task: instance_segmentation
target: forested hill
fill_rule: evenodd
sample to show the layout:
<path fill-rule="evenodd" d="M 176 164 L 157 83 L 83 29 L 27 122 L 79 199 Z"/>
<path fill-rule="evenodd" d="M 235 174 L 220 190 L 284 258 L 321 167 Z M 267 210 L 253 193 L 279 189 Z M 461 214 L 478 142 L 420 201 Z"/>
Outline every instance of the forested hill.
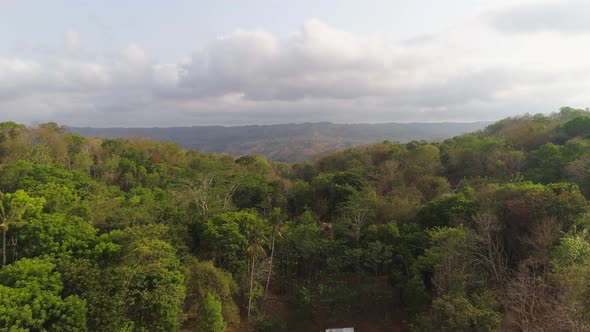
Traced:
<path fill-rule="evenodd" d="M 437 141 L 482 129 L 490 122 L 459 123 L 447 122 L 445 123 L 416 123 L 350 124 L 316 123 L 238 126 L 233 127 L 211 126 L 160 128 L 69 128 L 72 132 L 91 137 L 116 138 L 125 137 L 142 137 L 156 140 L 176 142 L 186 149 L 195 149 L 208 152 L 227 153 L 237 156 L 252 154 L 259 154 L 276 161 L 301 161 L 308 160 L 317 155 L 342 149 L 361 144 L 380 142 L 386 140 L 403 143 L 415 140 Z"/>
<path fill-rule="evenodd" d="M 352 326 L 359 331 L 590 331 L 590 111 L 564 108 L 551 115 L 527 115 L 502 120 L 479 132 L 457 136 L 441 142 L 414 141 L 406 143 L 383 142 L 346 149 L 303 163 L 270 162 L 262 156 L 235 157 L 183 149 L 173 142 L 90 138 L 69 132 L 53 122 L 30 128 L 11 122 L 0 123 L 0 331 L 236 331 L 270 332 L 313 331 Z"/>

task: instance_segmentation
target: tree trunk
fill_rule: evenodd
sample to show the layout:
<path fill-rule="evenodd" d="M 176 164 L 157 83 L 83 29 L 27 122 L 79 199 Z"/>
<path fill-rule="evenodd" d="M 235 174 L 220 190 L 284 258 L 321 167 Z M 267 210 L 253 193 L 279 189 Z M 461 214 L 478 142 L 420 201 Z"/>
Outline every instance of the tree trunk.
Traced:
<path fill-rule="evenodd" d="M 360 255 L 357 254 L 356 257 L 356 265 L 357 283 L 360 284 Z"/>
<path fill-rule="evenodd" d="M 13 259 L 12 261 L 13 263 L 17 261 L 18 256 L 17 247 L 18 242 L 18 238 L 16 238 L 13 234 L 11 237 L 11 244 L 13 247 Z"/>
<path fill-rule="evenodd" d="M 6 264 L 6 238 L 7 228 L 5 227 L 3 227 L 3 237 L 2 248 L 3 264 L 1 265 L 5 266 Z"/>
<path fill-rule="evenodd" d="M 253 287 L 254 271 L 255 263 L 255 259 L 253 256 L 252 261 L 252 266 L 250 278 L 250 289 L 249 293 L 248 310 L 248 320 L 250 317 L 251 312 L 252 294 Z"/>
<path fill-rule="evenodd" d="M 271 249 L 270 264 L 265 287 L 265 297 L 267 296 L 269 284 L 273 267 L 274 250 L 275 246 L 275 236 L 273 236 L 272 240 Z"/>

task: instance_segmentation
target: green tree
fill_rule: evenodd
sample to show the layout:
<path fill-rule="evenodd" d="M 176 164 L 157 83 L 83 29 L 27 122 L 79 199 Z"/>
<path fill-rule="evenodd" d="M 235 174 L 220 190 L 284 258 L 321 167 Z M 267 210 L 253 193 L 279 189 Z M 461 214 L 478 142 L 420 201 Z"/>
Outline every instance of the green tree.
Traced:
<path fill-rule="evenodd" d="M 264 176 L 255 174 L 246 174 L 248 175 L 239 176 L 234 179 L 235 189 L 231 199 L 238 209 L 242 209 L 255 208 L 261 210 L 269 209 L 272 201 L 273 190 L 272 187 L 268 181 Z"/>
<path fill-rule="evenodd" d="M 79 217 L 55 213 L 57 214 L 43 214 L 38 218 L 32 219 L 20 230 L 18 238 L 22 248 L 22 254 L 27 257 L 34 257 L 44 255 L 62 255 L 60 254 L 75 255 L 78 257 L 91 255 L 94 246 L 98 243 L 97 230 L 91 225 Z"/>
<path fill-rule="evenodd" d="M 452 293 L 446 294 L 434 300 L 429 311 L 424 314 L 419 316 L 413 328 L 417 331 L 468 332 L 474 331 L 481 332 L 490 332 L 497 331 L 500 325 L 502 318 L 497 308 L 498 306 L 490 292 L 475 296 L 471 299 L 460 293 Z"/>
<path fill-rule="evenodd" d="M 563 311 L 567 313 L 567 320 L 574 322 L 585 329 L 590 328 L 590 301 L 588 301 L 587 295 L 590 290 L 590 244 L 583 238 L 584 234 L 569 234 L 559 240 L 559 244 L 553 249 L 551 261 L 552 266 L 551 277 L 556 283 L 560 292 L 560 304 Z"/>
<path fill-rule="evenodd" d="M 9 159 L 20 156 L 24 154 L 26 150 L 26 142 L 21 138 L 26 131 L 25 126 L 17 124 L 13 122 L 0 122 L 0 162 L 5 162 Z"/>
<path fill-rule="evenodd" d="M 361 189 L 362 185 L 362 180 L 360 176 L 351 172 L 338 172 L 333 174 L 323 174 L 317 177 L 312 181 L 311 186 L 313 200 L 312 201 L 312 207 L 315 213 L 319 216 L 321 220 L 332 221 L 336 219 L 339 206 L 347 201 L 353 193 Z"/>
<path fill-rule="evenodd" d="M 199 261 L 194 258 L 188 258 L 183 267 L 183 271 L 186 291 L 185 306 L 185 310 L 188 314 L 188 320 L 193 319 L 204 299 L 207 294 L 211 294 L 221 302 L 223 318 L 230 326 L 238 327 L 240 322 L 239 311 L 233 297 L 238 293 L 238 287 L 231 274 L 215 267 L 212 262 L 203 262 Z"/>
<path fill-rule="evenodd" d="M 521 152 L 517 151 L 503 140 L 493 137 L 480 137 L 474 134 L 467 134 L 445 141 L 441 148 L 441 159 L 446 169 L 446 174 L 452 182 L 457 182 L 464 177 L 487 177 L 508 178 L 521 168 L 523 156 Z"/>
<path fill-rule="evenodd" d="M 525 174 L 534 182 L 548 183 L 553 182 L 558 182 L 562 180 L 564 175 L 563 170 L 567 163 L 567 161 L 563 153 L 563 147 L 552 143 L 548 143 L 543 145 L 536 150 L 531 152 L 528 156 L 528 169 Z"/>
<path fill-rule="evenodd" d="M 445 195 L 424 205 L 418 213 L 417 218 L 421 225 L 427 228 L 453 226 L 459 224 L 464 221 L 469 220 L 474 216 L 477 211 L 479 204 L 474 197 L 472 188 L 467 188 L 461 192 Z"/>
<path fill-rule="evenodd" d="M 180 263 L 176 255 L 176 251 L 171 245 L 155 236 L 167 231 L 164 226 L 149 226 L 129 229 L 127 232 L 129 236 L 120 268 L 123 274 L 125 289 L 125 297 L 127 304 L 126 316 L 132 321 L 136 329 L 140 330 L 161 331 L 170 331 L 179 329 L 181 319 L 181 308 L 185 293 L 182 274 L 180 270 Z"/>
<path fill-rule="evenodd" d="M 204 332 L 221 332 L 225 330 L 226 324 L 223 319 L 222 312 L 222 306 L 220 301 L 216 300 L 213 294 L 207 293 L 199 307 L 197 314 L 197 324 L 198 328 L 197 331 Z"/>
<path fill-rule="evenodd" d="M 444 194 L 448 193 L 450 190 L 450 185 L 447 179 L 443 177 L 426 175 L 418 178 L 415 182 L 417 187 L 420 191 L 424 197 L 425 201 L 430 201 L 439 197 Z"/>
<path fill-rule="evenodd" d="M 7 264 L 6 252 L 7 240 L 7 235 L 11 228 L 22 226 L 29 218 L 38 217 L 43 207 L 45 200 L 42 198 L 31 198 L 27 193 L 22 190 L 19 190 L 14 193 L 4 194 L 0 192 L 0 226 L 2 229 L 2 260 L 3 266 Z"/>
<path fill-rule="evenodd" d="M 571 137 L 582 136 L 586 136 L 590 135 L 590 116 L 586 115 L 577 117 L 565 123 L 562 128 L 565 133 Z"/>
<path fill-rule="evenodd" d="M 349 225 L 354 235 L 355 240 L 358 244 L 363 228 L 367 226 L 373 222 L 376 216 L 377 206 L 376 202 L 377 198 L 375 192 L 367 190 L 361 192 L 355 192 L 350 196 L 349 200 L 340 206 L 339 212 L 343 221 Z"/>
<path fill-rule="evenodd" d="M 21 259 L 12 265 L 4 266 L 0 271 L 0 331 L 86 331 L 86 303 L 77 296 L 62 297 L 63 286 L 61 276 L 55 269 L 55 265 L 44 259 Z"/>

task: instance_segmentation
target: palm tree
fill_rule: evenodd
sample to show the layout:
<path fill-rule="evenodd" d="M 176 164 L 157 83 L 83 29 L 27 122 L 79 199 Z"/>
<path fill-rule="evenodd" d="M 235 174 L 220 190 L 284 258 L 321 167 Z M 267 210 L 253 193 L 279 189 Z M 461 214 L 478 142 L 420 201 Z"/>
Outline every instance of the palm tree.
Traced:
<path fill-rule="evenodd" d="M 247 252 L 250 257 L 250 269 L 249 284 L 248 315 L 248 319 L 250 318 L 252 301 L 253 295 L 253 285 L 255 273 L 255 263 L 257 258 L 266 254 L 263 245 L 265 241 L 265 237 L 260 228 L 254 228 L 248 235 L 248 243 Z"/>
<path fill-rule="evenodd" d="M 270 227 L 271 246 L 270 263 L 266 282 L 264 295 L 266 296 L 267 294 L 273 267 L 273 262 L 275 245 L 275 241 L 277 237 L 282 237 L 282 230 L 285 220 L 280 208 L 275 208 L 271 214 L 269 219 L 271 228 Z"/>

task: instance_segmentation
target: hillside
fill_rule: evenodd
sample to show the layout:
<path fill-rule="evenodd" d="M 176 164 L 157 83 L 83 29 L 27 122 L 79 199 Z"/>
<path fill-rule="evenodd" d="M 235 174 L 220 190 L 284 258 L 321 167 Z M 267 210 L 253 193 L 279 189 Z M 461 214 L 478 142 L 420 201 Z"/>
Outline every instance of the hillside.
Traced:
<path fill-rule="evenodd" d="M 383 142 L 344 149 L 301 163 L 271 162 L 261 156 L 230 156 L 183 149 L 175 143 L 146 140 L 87 138 L 49 122 L 32 128 L 10 122 L 0 123 L 0 226 L 3 231 L 0 287 L 0 328 L 37 331 L 181 331 L 251 331 L 256 332 L 319 331 L 334 327 L 354 326 L 357 331 L 590 331 L 590 202 L 590 111 L 564 108 L 550 115 L 526 115 L 504 119 L 481 130 L 437 142 L 414 141 L 407 143 Z"/>
<path fill-rule="evenodd" d="M 316 123 L 239 126 L 233 127 L 211 126 L 157 128 L 92 128 L 70 127 L 71 131 L 85 136 L 106 138 L 133 137 L 149 138 L 156 140 L 171 141 L 179 144 L 186 149 L 194 149 L 207 152 L 226 153 L 237 156 L 255 154 L 262 155 L 272 160 L 281 161 L 301 161 L 308 160 L 317 155 L 327 153 L 357 145 L 384 141 L 407 142 L 415 140 L 438 141 L 458 135 L 483 129 L 490 122 L 458 123 L 446 122 L 448 123 L 416 123 L 352 124 Z"/>

